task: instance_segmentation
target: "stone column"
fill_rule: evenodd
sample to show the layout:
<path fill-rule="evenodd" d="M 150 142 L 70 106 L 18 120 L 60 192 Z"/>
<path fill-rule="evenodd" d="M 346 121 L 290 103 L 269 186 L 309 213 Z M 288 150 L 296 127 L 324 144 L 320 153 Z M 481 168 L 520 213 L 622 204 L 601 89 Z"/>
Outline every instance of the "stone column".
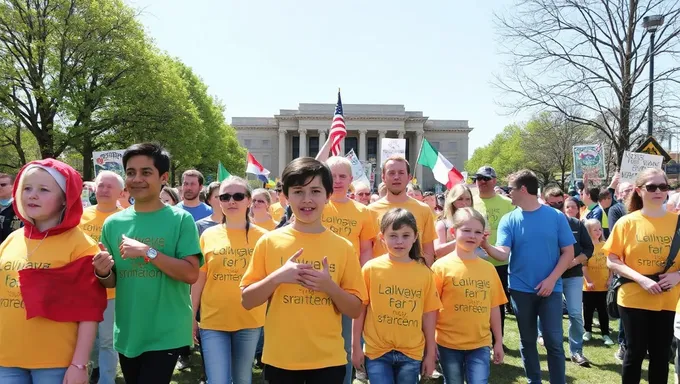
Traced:
<path fill-rule="evenodd" d="M 279 129 L 279 158 L 278 177 L 280 177 L 284 169 L 287 164 L 287 147 L 286 143 L 287 135 L 286 136 L 287 131 L 284 129 Z"/>
<path fill-rule="evenodd" d="M 367 159 L 367 137 L 366 139 L 367 130 L 365 129 L 360 129 L 359 132 L 360 136 L 359 145 L 359 152 L 358 156 L 361 161 L 366 161 Z"/>
<path fill-rule="evenodd" d="M 387 133 L 387 130 L 379 130 L 378 143 L 378 149 L 376 159 L 376 169 L 375 171 L 376 175 L 376 179 L 378 184 L 382 182 L 382 157 L 381 159 L 382 153 L 382 139 L 384 139 Z"/>
<path fill-rule="evenodd" d="M 404 139 L 405 134 L 405 130 L 399 130 L 398 133 L 398 138 L 400 139 Z"/>
<path fill-rule="evenodd" d="M 423 179 L 423 169 L 422 165 L 418 164 L 412 164 L 412 167 L 415 166 L 416 177 L 418 181 L 418 182 L 422 187 Z M 416 142 L 416 148 L 415 146 L 416 151 L 420 151 L 421 148 L 423 143 L 424 131 L 421 130 L 416 132 L 417 139 Z"/>
<path fill-rule="evenodd" d="M 307 130 L 303 128 L 299 128 L 301 129 L 298 129 L 299 137 L 299 157 L 306 157 L 307 155 Z"/>
<path fill-rule="evenodd" d="M 326 138 L 326 130 L 320 130 L 322 129 L 318 130 L 319 136 L 319 148 L 320 148 L 325 144 Z"/>

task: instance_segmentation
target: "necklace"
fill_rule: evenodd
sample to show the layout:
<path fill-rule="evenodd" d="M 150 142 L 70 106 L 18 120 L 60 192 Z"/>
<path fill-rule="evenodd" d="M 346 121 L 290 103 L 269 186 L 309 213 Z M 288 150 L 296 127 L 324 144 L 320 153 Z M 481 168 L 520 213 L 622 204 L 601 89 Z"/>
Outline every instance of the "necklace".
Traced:
<path fill-rule="evenodd" d="M 28 260 L 30 256 L 31 256 L 36 252 L 48 235 L 49 233 L 49 229 L 47 232 L 46 230 L 45 236 L 41 239 L 39 243 L 32 251 L 28 252 L 26 256 L 26 260 Z M 33 229 L 32 227 L 29 233 L 29 239 L 31 238 Z"/>

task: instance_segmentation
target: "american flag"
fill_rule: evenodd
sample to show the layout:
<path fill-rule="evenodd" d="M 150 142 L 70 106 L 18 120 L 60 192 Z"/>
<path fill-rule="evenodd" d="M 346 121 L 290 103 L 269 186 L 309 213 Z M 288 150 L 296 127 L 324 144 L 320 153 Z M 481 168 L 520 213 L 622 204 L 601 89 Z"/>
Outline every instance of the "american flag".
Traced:
<path fill-rule="evenodd" d="M 341 98 L 340 91 L 338 91 L 338 98 L 329 134 L 329 139 L 331 142 L 331 154 L 335 156 L 340 154 L 341 148 L 340 144 L 343 141 L 347 134 L 345 122 L 343 114 L 343 110 Z"/>

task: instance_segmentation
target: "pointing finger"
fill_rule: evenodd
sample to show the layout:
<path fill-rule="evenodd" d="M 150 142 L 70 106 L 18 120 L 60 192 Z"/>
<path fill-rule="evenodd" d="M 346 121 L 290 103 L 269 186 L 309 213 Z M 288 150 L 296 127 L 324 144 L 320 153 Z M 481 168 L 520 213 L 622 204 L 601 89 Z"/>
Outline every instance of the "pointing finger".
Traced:
<path fill-rule="evenodd" d="M 294 254 L 293 254 L 289 260 L 290 261 L 296 261 L 299 256 L 303 253 L 303 248 L 301 248 Z"/>

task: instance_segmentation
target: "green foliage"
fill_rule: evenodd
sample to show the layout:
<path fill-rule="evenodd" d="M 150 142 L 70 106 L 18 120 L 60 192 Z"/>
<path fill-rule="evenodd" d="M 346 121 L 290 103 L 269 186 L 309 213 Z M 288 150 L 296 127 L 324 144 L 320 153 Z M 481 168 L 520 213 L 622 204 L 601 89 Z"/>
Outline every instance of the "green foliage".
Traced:
<path fill-rule="evenodd" d="M 526 167 L 526 155 L 522 145 L 522 127 L 514 124 L 508 126 L 500 133 L 486 146 L 477 149 L 466 163 L 465 168 L 468 173 L 472 176 L 481 166 L 490 165 L 495 169 L 499 179 L 504 181 L 508 175 L 518 170 Z"/>

